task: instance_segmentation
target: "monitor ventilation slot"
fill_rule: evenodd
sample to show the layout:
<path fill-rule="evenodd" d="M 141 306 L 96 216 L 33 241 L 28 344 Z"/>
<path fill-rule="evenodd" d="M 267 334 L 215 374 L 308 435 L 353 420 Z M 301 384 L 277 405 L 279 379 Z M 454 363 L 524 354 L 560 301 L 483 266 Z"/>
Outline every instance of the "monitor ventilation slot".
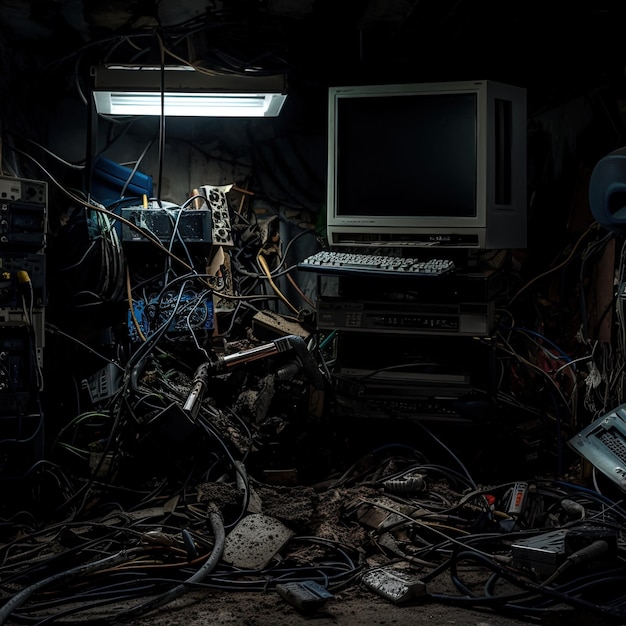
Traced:
<path fill-rule="evenodd" d="M 568 441 L 569 445 L 600 471 L 626 491 L 626 404 L 622 404 L 593 422 Z"/>

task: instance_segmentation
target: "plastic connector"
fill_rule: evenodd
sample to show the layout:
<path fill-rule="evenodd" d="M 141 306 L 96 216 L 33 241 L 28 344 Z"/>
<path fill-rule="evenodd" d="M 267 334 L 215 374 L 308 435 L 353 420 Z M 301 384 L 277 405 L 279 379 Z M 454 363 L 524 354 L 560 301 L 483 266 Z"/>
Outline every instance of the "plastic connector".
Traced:
<path fill-rule="evenodd" d="M 543 584 L 551 583 L 566 572 L 573 567 L 583 564 L 588 564 L 599 565 L 604 564 L 605 559 L 610 558 L 616 553 L 610 548 L 615 548 L 615 542 L 611 540 L 611 537 L 593 539 L 593 535 L 590 536 L 584 531 L 575 532 L 576 539 L 565 546 L 566 552 L 569 552 L 568 556 L 558 568 Z M 576 549 L 572 552 L 572 546 L 581 546 Z M 571 533 L 566 533 L 566 538 Z"/>
<path fill-rule="evenodd" d="M 571 517 L 580 519 L 585 517 L 586 512 L 584 506 L 579 503 L 565 497 L 560 503 L 564 511 Z"/>
<path fill-rule="evenodd" d="M 319 610 L 329 600 L 335 597 L 324 587 L 312 580 L 307 580 L 300 582 L 290 582 L 276 585 L 276 589 L 279 594 L 284 600 L 304 613 L 310 613 Z"/>
<path fill-rule="evenodd" d="M 566 562 L 568 561 L 576 565 L 583 563 L 586 563 L 594 561 L 606 554 L 609 548 L 608 542 L 604 540 L 597 540 L 586 546 L 580 549 L 567 557 Z"/>
<path fill-rule="evenodd" d="M 578 552 L 597 542 L 604 541 L 608 546 L 608 550 L 603 554 L 613 556 L 617 554 L 618 547 L 617 532 L 615 529 L 604 528 L 600 527 L 596 528 L 592 527 L 571 528 L 565 535 L 564 540 L 565 555 L 569 556 Z"/>

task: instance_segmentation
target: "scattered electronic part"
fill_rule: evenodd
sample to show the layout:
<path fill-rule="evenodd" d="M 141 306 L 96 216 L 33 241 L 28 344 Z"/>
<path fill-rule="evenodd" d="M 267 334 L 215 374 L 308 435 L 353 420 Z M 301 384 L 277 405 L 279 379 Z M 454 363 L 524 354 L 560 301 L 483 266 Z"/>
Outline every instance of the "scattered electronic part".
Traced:
<path fill-rule="evenodd" d="M 375 568 L 364 573 L 362 580 L 366 587 L 390 601 L 396 604 L 403 603 L 426 594 L 426 585 L 419 577 L 406 572 L 391 568 Z"/>
<path fill-rule="evenodd" d="M 316 611 L 322 608 L 334 595 L 321 585 L 313 580 L 307 580 L 299 582 L 290 582 L 276 585 L 276 590 L 284 600 L 304 613 L 308 613 Z"/>

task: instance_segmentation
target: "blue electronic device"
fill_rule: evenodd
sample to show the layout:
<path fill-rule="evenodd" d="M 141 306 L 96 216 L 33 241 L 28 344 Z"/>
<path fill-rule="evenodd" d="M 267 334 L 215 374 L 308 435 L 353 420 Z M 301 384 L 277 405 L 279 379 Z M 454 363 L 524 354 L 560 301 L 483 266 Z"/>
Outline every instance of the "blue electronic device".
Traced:
<path fill-rule="evenodd" d="M 136 199 L 146 196 L 150 199 L 153 195 L 153 181 L 151 176 L 141 172 L 133 170 L 104 157 L 99 157 L 94 164 L 91 178 L 90 195 L 98 202 L 105 206 L 115 203 L 127 198 L 136 204 Z"/>

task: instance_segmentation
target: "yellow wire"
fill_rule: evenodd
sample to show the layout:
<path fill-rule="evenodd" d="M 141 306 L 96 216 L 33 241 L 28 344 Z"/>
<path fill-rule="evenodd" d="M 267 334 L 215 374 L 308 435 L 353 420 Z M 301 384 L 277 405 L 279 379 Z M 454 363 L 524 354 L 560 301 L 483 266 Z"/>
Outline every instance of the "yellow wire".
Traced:
<path fill-rule="evenodd" d="M 315 311 L 316 307 L 315 303 L 308 298 L 302 291 L 294 279 L 288 274 L 287 273 L 287 278 L 294 288 L 300 295 L 311 307 Z"/>
<path fill-rule="evenodd" d="M 298 309 L 293 306 L 286 297 L 280 290 L 274 282 L 272 278 L 270 269 L 264 257 L 262 257 L 260 251 L 257 255 L 257 260 L 262 269 L 266 275 L 270 284 L 275 292 L 279 297 L 296 315 L 299 313 Z"/>
<path fill-rule="evenodd" d="M 136 317 L 133 305 L 132 293 L 130 275 L 128 267 L 126 269 L 126 284 L 127 298 L 130 314 L 134 325 L 137 332 L 141 339 L 145 342 L 146 338 L 141 328 L 138 320 Z"/>

